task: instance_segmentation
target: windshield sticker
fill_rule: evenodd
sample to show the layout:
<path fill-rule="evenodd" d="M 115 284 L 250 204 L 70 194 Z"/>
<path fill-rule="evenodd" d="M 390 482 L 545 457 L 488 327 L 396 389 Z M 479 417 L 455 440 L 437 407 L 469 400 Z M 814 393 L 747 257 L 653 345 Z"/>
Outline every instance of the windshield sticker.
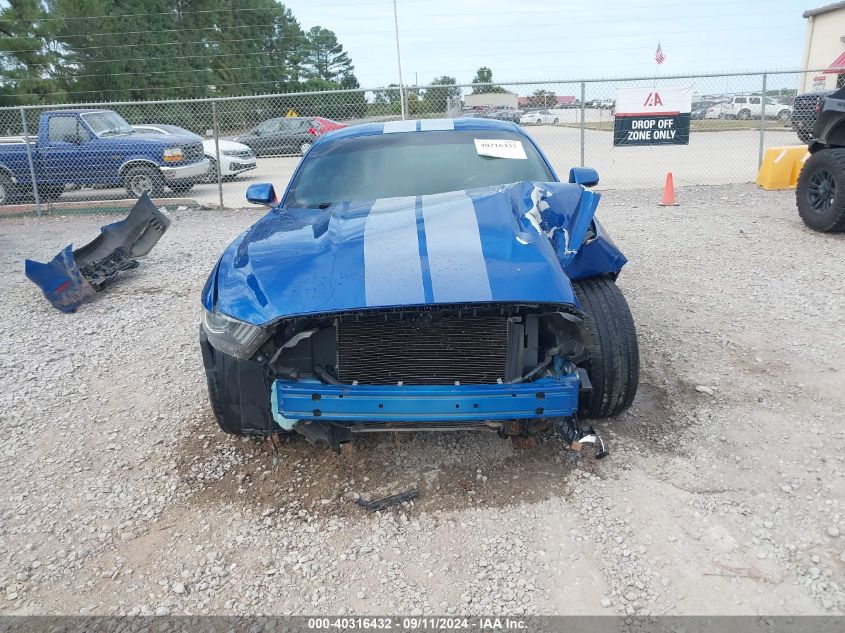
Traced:
<path fill-rule="evenodd" d="M 523 144 L 518 140 L 496 139 L 474 139 L 477 155 L 497 158 L 516 159 L 527 159 Z"/>

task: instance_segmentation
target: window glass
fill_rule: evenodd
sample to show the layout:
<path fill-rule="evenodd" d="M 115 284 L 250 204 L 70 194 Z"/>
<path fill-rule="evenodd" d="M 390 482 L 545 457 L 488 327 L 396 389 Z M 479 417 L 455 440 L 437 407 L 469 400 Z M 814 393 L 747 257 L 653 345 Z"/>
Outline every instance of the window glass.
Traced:
<path fill-rule="evenodd" d="M 267 134 L 278 131 L 280 126 L 280 119 L 271 119 L 260 124 L 255 128 L 258 132 L 263 134 Z"/>
<path fill-rule="evenodd" d="M 739 103 L 743 104 L 746 103 L 746 98 L 744 97 L 738 97 L 735 99 L 735 103 Z"/>
<path fill-rule="evenodd" d="M 119 115 L 112 111 L 101 111 L 103 112 L 82 113 L 82 117 L 95 134 L 101 137 L 132 134 L 134 129 Z"/>
<path fill-rule="evenodd" d="M 389 197 L 424 195 L 526 181 L 551 181 L 553 176 L 531 142 L 522 135 L 510 132 L 487 130 L 460 130 L 462 131 L 413 132 L 351 138 L 313 146 L 292 184 L 285 201 L 285 206 L 314 208 L 323 204 L 347 201 L 366 201 Z M 517 140 L 523 144 L 527 159 L 494 158 L 478 155 L 474 142 L 475 138 Z"/>
<path fill-rule="evenodd" d="M 761 98 L 759 97 L 750 97 L 749 99 L 749 103 L 754 104 L 760 104 L 761 102 Z"/>
<path fill-rule="evenodd" d="M 53 142 L 75 142 L 78 136 L 77 132 L 78 122 L 75 116 L 54 116 L 49 118 L 48 129 L 48 141 Z"/>

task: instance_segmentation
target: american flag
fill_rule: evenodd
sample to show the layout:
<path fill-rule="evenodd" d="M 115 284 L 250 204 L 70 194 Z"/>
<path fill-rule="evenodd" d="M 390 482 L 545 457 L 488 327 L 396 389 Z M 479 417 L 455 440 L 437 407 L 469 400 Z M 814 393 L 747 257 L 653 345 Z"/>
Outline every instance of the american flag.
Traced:
<path fill-rule="evenodd" d="M 660 43 L 658 43 L 658 46 L 656 50 L 655 56 L 655 60 L 658 65 L 663 63 L 664 62 L 666 58 L 662 50 Z"/>

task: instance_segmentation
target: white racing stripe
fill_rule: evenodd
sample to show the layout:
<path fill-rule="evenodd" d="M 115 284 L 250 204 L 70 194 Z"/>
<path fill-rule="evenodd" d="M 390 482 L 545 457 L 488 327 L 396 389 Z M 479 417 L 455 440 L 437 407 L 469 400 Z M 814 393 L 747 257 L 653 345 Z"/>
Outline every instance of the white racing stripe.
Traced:
<path fill-rule="evenodd" d="M 442 303 L 491 300 L 492 296 L 486 263 L 484 259 L 478 223 L 472 199 L 464 192 L 450 192 L 443 194 L 422 196 L 422 210 L 429 267 L 434 301 Z"/>
<path fill-rule="evenodd" d="M 416 131 L 417 120 L 400 120 L 398 121 L 390 121 L 384 123 L 383 133 L 411 132 Z"/>
<path fill-rule="evenodd" d="M 364 238 L 365 297 L 367 306 L 384 306 L 417 303 L 424 303 L 425 298 L 423 286 L 415 207 L 415 196 L 376 200 L 365 221 Z"/>
<path fill-rule="evenodd" d="M 422 119 L 420 125 L 420 131 L 426 131 L 454 130 L 454 123 L 452 119 Z"/>

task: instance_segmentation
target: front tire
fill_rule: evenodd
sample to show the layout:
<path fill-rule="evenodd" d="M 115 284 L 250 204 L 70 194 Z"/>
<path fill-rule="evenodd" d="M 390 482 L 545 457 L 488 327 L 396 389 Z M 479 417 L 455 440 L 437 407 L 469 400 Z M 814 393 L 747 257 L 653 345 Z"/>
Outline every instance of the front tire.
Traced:
<path fill-rule="evenodd" d="M 558 124 L 559 123 L 559 119 L 556 117 L 553 122 L 554 124 Z"/>
<path fill-rule="evenodd" d="M 165 181 L 159 170 L 149 165 L 136 165 L 126 170 L 124 177 L 124 185 L 129 196 L 135 198 L 139 198 L 145 193 L 154 198 L 160 197 L 164 194 Z"/>
<path fill-rule="evenodd" d="M 737 114 L 737 118 L 740 120 L 746 120 L 750 119 L 751 115 L 751 114 L 750 110 L 744 109 Z"/>
<path fill-rule="evenodd" d="M 639 358 L 637 337 L 634 321 L 627 302 L 618 287 L 610 278 L 597 277 L 574 282 L 573 287 L 586 317 L 585 324 L 591 338 L 588 360 L 582 364 L 592 382 L 592 390 L 581 407 L 582 413 L 589 418 L 604 418 L 618 415 L 630 406 L 637 391 L 639 379 Z"/>
<path fill-rule="evenodd" d="M 272 387 L 272 381 L 265 372 L 264 366 L 257 362 L 249 360 L 238 360 L 215 349 L 209 342 L 201 325 L 199 339 L 211 407 L 219 427 L 225 433 L 237 435 L 253 435 L 266 436 L 272 434 L 287 435 L 291 433 L 280 428 L 275 422 L 272 415 L 270 391 Z"/>
<path fill-rule="evenodd" d="M 815 153 L 806 161 L 799 175 L 796 191 L 796 198 L 799 214 L 805 225 L 814 230 L 822 232 L 832 232 L 845 230 L 845 149 L 825 149 Z"/>

